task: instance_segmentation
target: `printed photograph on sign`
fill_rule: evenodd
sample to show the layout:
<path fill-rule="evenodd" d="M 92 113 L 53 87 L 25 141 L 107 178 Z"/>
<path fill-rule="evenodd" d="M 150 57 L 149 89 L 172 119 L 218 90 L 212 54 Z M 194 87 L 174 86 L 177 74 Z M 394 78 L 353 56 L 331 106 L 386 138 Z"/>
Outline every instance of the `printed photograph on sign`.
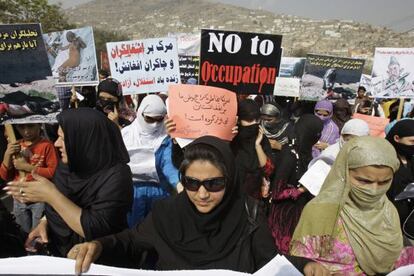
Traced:
<path fill-rule="evenodd" d="M 45 123 L 56 122 L 56 116 L 60 110 L 60 106 L 54 85 L 54 81 L 51 70 L 42 36 L 41 28 L 39 24 L 12 24 L 8 25 L 0 25 L 0 123 Z"/>
<path fill-rule="evenodd" d="M 273 93 L 276 78 L 279 73 L 282 50 L 281 45 L 282 39 L 281 35 L 215 30 L 201 30 L 201 37 L 200 62 L 199 84 L 224 88 L 235 92 L 238 94 L 249 94 L 272 95 Z"/>
<path fill-rule="evenodd" d="M 336 99 L 343 98 L 349 100 L 355 99 L 358 86 L 360 81 L 365 60 L 330 56 L 325 56 L 312 54 L 308 54 L 306 60 L 304 73 L 302 77 L 302 85 L 300 98 L 306 100 L 317 101 L 323 99 Z"/>
<path fill-rule="evenodd" d="M 43 35 L 48 55 L 49 62 L 52 69 L 53 76 L 56 80 L 58 86 L 85 85 L 94 85 L 98 84 L 98 80 L 97 63 L 94 40 L 92 27 L 84 27 L 86 28 L 75 29 L 49 33 Z"/>
<path fill-rule="evenodd" d="M 379 98 L 397 98 L 401 97 L 406 98 L 414 98 L 414 48 L 376 48 L 372 73 L 372 96 Z"/>
<path fill-rule="evenodd" d="M 306 58 L 286 57 L 282 57 L 280 66 L 279 77 L 297 78 L 301 78 L 303 74 L 306 60 Z"/>
<path fill-rule="evenodd" d="M 106 44 L 110 68 L 112 77 L 120 81 L 124 95 L 157 92 L 163 92 L 168 91 L 169 84 L 176 84 L 180 83 L 180 70 L 178 56 L 176 38 L 167 37 L 165 38 L 155 38 L 151 39 L 116 42 L 111 42 Z"/>

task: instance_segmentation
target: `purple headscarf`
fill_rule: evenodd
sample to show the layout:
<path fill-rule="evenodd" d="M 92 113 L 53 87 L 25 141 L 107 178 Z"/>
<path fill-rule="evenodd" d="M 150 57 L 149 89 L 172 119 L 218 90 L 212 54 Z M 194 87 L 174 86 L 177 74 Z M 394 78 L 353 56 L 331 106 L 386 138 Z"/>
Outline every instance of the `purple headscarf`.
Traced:
<path fill-rule="evenodd" d="M 333 111 L 333 105 L 330 101 L 326 100 L 320 100 L 315 106 L 315 115 L 317 116 L 323 121 L 324 125 L 321 136 L 319 141 L 322 142 L 328 143 L 330 145 L 336 143 L 340 136 L 338 127 L 332 119 Z M 329 116 L 324 117 L 324 116 L 317 115 L 316 110 L 325 110 L 329 112 Z M 320 152 L 321 151 L 314 147 L 312 153 L 312 154 L 314 158 L 318 156 L 319 156 Z"/>
<path fill-rule="evenodd" d="M 333 114 L 333 104 L 328 100 L 322 100 L 316 103 L 314 110 L 315 115 L 319 117 L 326 125 L 330 120 Z M 316 110 L 324 110 L 329 112 L 329 116 L 326 117 L 318 115 L 316 112 Z"/>

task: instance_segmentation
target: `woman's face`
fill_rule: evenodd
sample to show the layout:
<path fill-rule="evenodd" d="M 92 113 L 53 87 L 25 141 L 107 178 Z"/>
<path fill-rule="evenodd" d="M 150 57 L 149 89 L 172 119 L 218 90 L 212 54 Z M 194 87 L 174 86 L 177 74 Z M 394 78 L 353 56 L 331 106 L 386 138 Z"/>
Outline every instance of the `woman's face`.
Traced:
<path fill-rule="evenodd" d="M 64 134 L 62 129 L 59 125 L 58 132 L 58 138 L 55 143 L 55 147 L 61 152 L 61 159 L 64 164 L 68 164 L 68 159 L 66 150 L 64 140 Z"/>
<path fill-rule="evenodd" d="M 318 115 L 322 117 L 329 117 L 330 113 L 329 111 L 322 109 L 316 109 L 315 111 L 315 115 Z"/>
<path fill-rule="evenodd" d="M 202 184 L 197 191 L 193 191 L 185 190 L 190 200 L 196 208 L 200 213 L 208 213 L 210 212 L 221 203 L 225 193 L 225 189 L 217 192 L 208 192 Z M 214 165 L 211 162 L 202 160 L 196 160 L 191 163 L 186 170 L 185 175 L 186 176 L 197 179 L 201 181 L 212 178 L 223 177 L 223 173 Z"/>
<path fill-rule="evenodd" d="M 403 144 L 409 146 L 413 146 L 414 144 L 414 136 L 410 136 L 402 137 L 402 138 L 397 135 L 396 136 L 395 134 L 394 139 L 397 143 Z"/>
<path fill-rule="evenodd" d="M 99 99 L 102 99 L 100 100 L 116 103 L 118 102 L 118 98 L 115 96 L 107 92 L 105 92 L 101 91 L 99 94 Z"/>
<path fill-rule="evenodd" d="M 380 187 L 389 184 L 392 180 L 393 176 L 393 172 L 391 168 L 386 166 L 365 166 L 360 168 L 350 169 L 349 174 L 351 184 L 355 186 L 362 186 L 366 187 L 369 185 L 370 188 L 375 189 L 382 188 Z"/>

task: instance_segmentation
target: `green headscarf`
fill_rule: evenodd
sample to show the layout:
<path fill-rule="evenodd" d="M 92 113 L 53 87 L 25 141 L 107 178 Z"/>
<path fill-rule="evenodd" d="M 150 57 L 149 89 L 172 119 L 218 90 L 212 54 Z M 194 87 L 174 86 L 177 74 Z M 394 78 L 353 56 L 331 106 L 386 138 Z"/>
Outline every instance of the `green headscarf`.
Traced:
<path fill-rule="evenodd" d="M 331 252 L 334 236 L 334 229 L 340 216 L 343 222 L 346 233 L 358 263 L 362 270 L 369 275 L 373 275 L 377 273 L 388 273 L 393 269 L 393 265 L 399 256 L 403 246 L 402 235 L 397 211 L 393 205 L 386 196 L 386 191 L 390 188 L 391 182 L 379 189 L 373 190 L 368 187 L 358 187 L 351 184 L 349 178 L 349 170 L 373 165 L 390 167 L 395 172 L 399 167 L 399 161 L 392 145 L 384 139 L 366 136 L 367 137 L 357 137 L 346 143 L 339 153 L 318 195 L 306 205 L 292 239 L 291 246 L 296 241 L 301 242 L 308 237 L 317 236 L 321 238 L 320 256 L 327 256 Z"/>

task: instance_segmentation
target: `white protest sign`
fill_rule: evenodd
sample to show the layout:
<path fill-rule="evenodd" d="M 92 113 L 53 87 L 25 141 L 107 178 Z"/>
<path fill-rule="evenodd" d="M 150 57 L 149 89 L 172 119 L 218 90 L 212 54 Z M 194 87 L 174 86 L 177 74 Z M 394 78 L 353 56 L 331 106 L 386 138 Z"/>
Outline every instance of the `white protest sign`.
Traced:
<path fill-rule="evenodd" d="M 277 77 L 275 86 L 274 91 L 274 95 L 280 96 L 291 97 L 299 97 L 301 82 L 300 84 L 300 79 L 296 78 L 282 77 Z"/>
<path fill-rule="evenodd" d="M 156 38 L 150 39 L 107 43 L 107 49 L 111 72 L 112 77 L 120 81 L 124 95 L 167 91 L 170 83 L 180 83 L 180 76 L 178 56 L 176 38 Z"/>

